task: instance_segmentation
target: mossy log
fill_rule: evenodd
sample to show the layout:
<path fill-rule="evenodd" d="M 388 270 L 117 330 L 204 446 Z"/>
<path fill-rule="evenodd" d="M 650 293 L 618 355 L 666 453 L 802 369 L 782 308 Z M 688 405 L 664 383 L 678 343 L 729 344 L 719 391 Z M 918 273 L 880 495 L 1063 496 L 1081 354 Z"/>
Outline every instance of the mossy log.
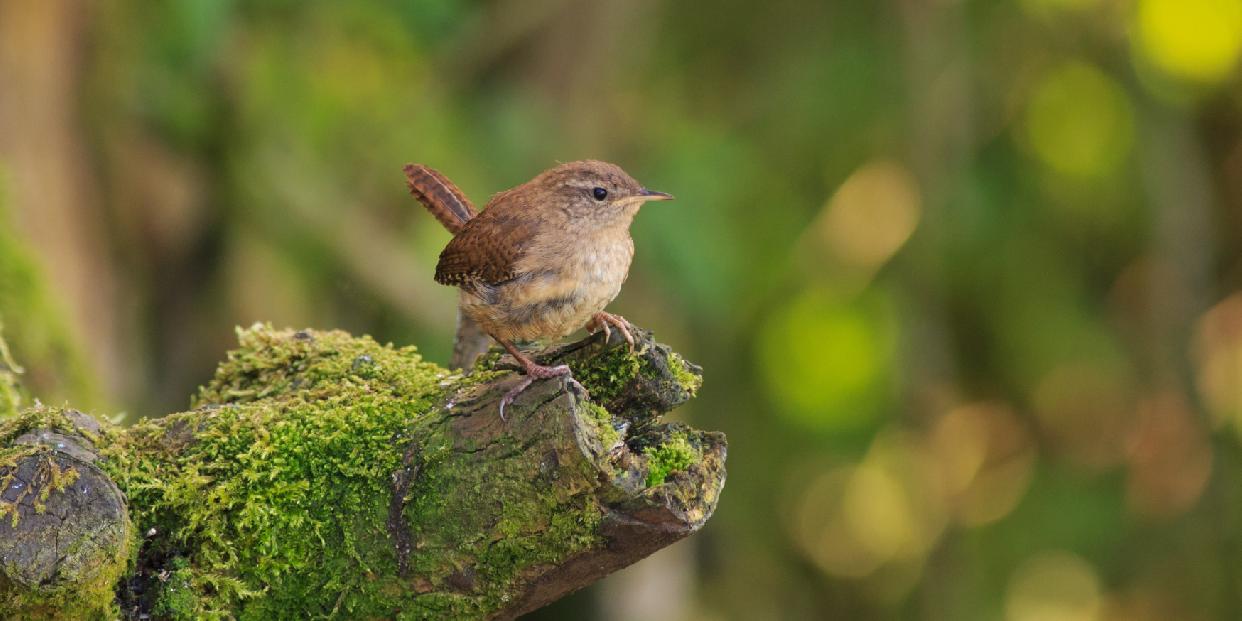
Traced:
<path fill-rule="evenodd" d="M 724 436 L 659 421 L 659 416 L 690 398 L 701 383 L 699 370 L 644 334 L 636 351 L 600 335 L 541 352 L 541 361 L 571 364 L 591 399 L 560 379 L 537 382 L 509 408 L 507 422 L 496 415 L 499 398 L 517 380 L 510 359 L 489 353 L 471 375 L 455 374 L 423 361 L 414 348 L 395 348 L 339 332 L 283 331 L 257 326 L 239 332 L 241 343 L 194 400 L 193 409 L 121 428 L 70 409 L 35 406 L 0 424 L 0 618 L 129 619 L 507 619 L 545 605 L 696 531 L 711 515 L 726 477 Z"/>

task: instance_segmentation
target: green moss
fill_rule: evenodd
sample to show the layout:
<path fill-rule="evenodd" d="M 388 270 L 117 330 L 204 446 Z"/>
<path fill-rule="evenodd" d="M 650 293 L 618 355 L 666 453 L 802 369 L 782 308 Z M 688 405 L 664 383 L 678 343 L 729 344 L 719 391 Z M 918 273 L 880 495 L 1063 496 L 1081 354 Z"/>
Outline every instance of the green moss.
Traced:
<path fill-rule="evenodd" d="M 691 396 L 695 395 L 702 384 L 703 379 L 701 375 L 693 373 L 689 369 L 685 360 L 679 354 L 672 352 L 668 357 L 668 366 L 676 382 L 688 392 Z"/>
<path fill-rule="evenodd" d="M 590 493 L 598 475 L 589 469 L 562 475 L 555 485 L 531 477 L 531 471 L 539 471 L 539 465 L 526 460 L 510 458 L 519 448 L 500 443 L 492 448 L 498 459 L 485 470 L 472 461 L 454 459 L 453 450 L 444 442 L 424 447 L 423 474 L 410 492 L 413 499 L 406 510 L 406 521 L 414 538 L 416 549 L 428 552 L 411 557 L 413 575 L 425 577 L 427 587 L 442 591 L 452 591 L 444 585 L 466 579 L 480 589 L 457 596 L 443 594 L 419 598 L 418 606 L 400 618 L 478 618 L 504 606 L 522 572 L 539 566 L 558 564 L 575 553 L 603 543 L 596 531 L 603 514 Z M 444 493 L 451 483 L 463 493 Z M 547 457 L 537 453 L 528 457 L 538 461 Z"/>
<path fill-rule="evenodd" d="M 664 483 L 670 473 L 684 471 L 692 464 L 697 462 L 700 458 L 698 451 L 691 445 L 684 433 L 673 434 L 663 445 L 648 447 L 643 451 L 648 460 L 647 486 L 652 487 Z"/>
<path fill-rule="evenodd" d="M 512 425 L 561 425 L 574 401 L 546 382 L 531 388 L 528 404 L 546 395 L 535 420 L 517 416 L 496 428 L 483 414 L 455 418 L 448 391 L 465 404 L 484 394 L 471 392 L 507 372 L 481 368 L 466 378 L 423 361 L 415 348 L 396 348 L 337 332 L 295 332 L 258 325 L 237 332 L 240 344 L 193 400 L 196 410 L 147 421 L 121 431 L 108 425 L 90 439 L 100 448 L 100 466 L 127 496 L 136 532 L 146 533 L 140 558 L 157 617 L 173 619 L 403 618 L 482 618 L 504 607 L 536 568 L 552 566 L 601 544 L 600 461 L 582 454 L 574 436 L 545 435 L 546 447 L 520 443 Z M 638 358 L 616 347 L 583 365 L 581 379 L 598 399 L 624 387 L 642 371 Z M 683 432 L 645 451 L 649 485 L 657 485 L 698 458 Z M 0 446 L 29 429 L 77 430 L 63 411 L 37 407 L 0 426 Z M 577 403 L 602 452 L 611 450 L 624 440 L 608 410 L 594 403 Z M 402 538 L 408 538 L 408 555 L 400 552 Z"/>
<path fill-rule="evenodd" d="M 504 353 L 496 349 L 490 349 L 478 357 L 474 366 L 474 373 L 482 372 L 494 371 L 496 365 Z"/>
<path fill-rule="evenodd" d="M 94 574 L 90 580 L 59 588 L 38 590 L 8 602 L 13 608 L 14 614 L 2 618 L 64 619 L 79 620 L 110 620 L 123 618 L 115 600 L 116 587 L 127 567 L 128 546 L 116 549 L 113 557 L 98 567 L 89 568 Z M 76 568 L 67 568 L 63 571 L 76 573 L 84 570 Z M 0 613 L 4 613 L 3 605 L 0 605 Z"/>
<path fill-rule="evenodd" d="M 196 406 L 210 409 L 142 423 L 105 450 L 107 471 L 130 498 L 139 530 L 156 529 L 160 540 L 152 544 L 193 551 L 180 571 L 188 587 L 166 606 L 182 610 L 199 598 L 211 600 L 221 611 L 241 610 L 240 618 L 279 618 L 290 611 L 327 611 L 340 607 L 351 616 L 382 616 L 392 612 L 376 594 L 384 584 L 372 576 L 395 574 L 392 546 L 386 537 L 364 538 L 357 533 L 385 533 L 392 474 L 400 468 L 401 447 L 413 437 L 411 425 L 440 401 L 443 370 L 422 360 L 414 348 L 397 349 L 337 332 L 291 332 L 257 326 L 238 332 L 241 345 L 218 370 L 213 380 L 199 391 Z M 195 616 L 214 616 L 196 608 Z"/>
<path fill-rule="evenodd" d="M 640 358 L 623 347 L 614 347 L 607 350 L 601 355 L 590 359 L 589 364 L 571 363 L 573 375 L 589 391 L 593 401 L 605 403 L 613 399 L 640 373 L 642 366 Z"/>
<path fill-rule="evenodd" d="M 155 531 L 147 550 L 179 550 L 185 555 L 171 571 L 178 588 L 162 592 L 161 605 L 170 618 L 276 619 L 334 615 L 339 618 L 431 618 L 482 617 L 504 605 L 525 570 L 559 561 L 600 542 L 596 529 L 603 515 L 591 494 L 599 474 L 586 468 L 571 474 L 579 483 L 554 485 L 532 478 L 545 454 L 527 456 L 507 436 L 471 450 L 496 450 L 495 466 L 484 469 L 458 451 L 438 410 L 449 390 L 462 391 L 508 372 L 481 371 L 465 378 L 423 361 L 414 348 L 395 348 L 341 333 L 279 331 L 261 325 L 239 331 L 240 348 L 232 352 L 194 401 L 199 410 L 141 423 L 105 446 L 102 466 L 128 496 L 139 532 Z M 412 536 L 408 578 L 399 578 L 399 557 L 389 527 L 395 473 L 415 472 L 401 508 L 402 525 Z M 603 408 L 590 407 L 605 432 L 617 437 Z M 403 464 L 404 447 L 417 445 L 418 464 Z"/>
<path fill-rule="evenodd" d="M 173 559 L 168 570 L 159 576 L 160 588 L 151 611 L 155 618 L 173 621 L 192 621 L 212 616 L 211 612 L 198 594 L 202 587 L 197 585 L 193 570 L 186 558 L 178 556 Z"/>
<path fill-rule="evenodd" d="M 20 446 L 0 449 L 0 490 L 8 490 L 13 483 L 18 462 L 41 451 L 36 447 L 28 446 Z M 30 492 L 30 487 L 26 486 L 20 494 L 11 501 L 0 499 L 0 519 L 8 519 L 15 529 L 19 523 L 19 517 L 18 506 L 25 501 L 26 497 Z"/>
<path fill-rule="evenodd" d="M 72 467 L 61 469 L 57 463 L 50 455 L 46 455 L 46 459 L 40 461 L 35 480 L 47 482 L 39 487 L 39 491 L 33 503 L 36 513 L 43 514 L 46 510 L 46 503 L 51 494 L 63 492 L 67 487 L 77 480 L 80 475 L 76 468 Z M 13 526 L 16 527 L 18 514 L 13 512 Z"/>
<path fill-rule="evenodd" d="M 122 561 L 109 570 L 100 572 L 95 578 L 84 584 L 76 585 L 72 588 L 46 589 L 12 594 L 5 592 L 10 588 L 0 576 L 0 618 L 9 619 L 65 621 L 111 621 L 124 618 L 115 601 L 115 587 L 125 567 Z"/>
<path fill-rule="evenodd" d="M 0 490 L 9 489 L 15 475 L 18 462 L 34 455 L 44 455 L 38 463 L 35 477 L 39 484 L 27 486 L 12 502 L 0 500 L 0 518 L 8 517 L 13 528 L 19 525 L 19 515 L 17 508 L 35 488 L 39 490 L 32 503 L 37 513 L 42 513 L 51 494 L 61 492 L 76 481 L 79 475 L 77 469 L 71 466 L 63 469 L 51 456 L 51 451 L 44 447 L 25 445 L 12 445 L 13 440 L 30 430 L 41 429 L 68 434 L 80 433 L 62 409 L 38 406 L 24 411 L 15 417 L 0 421 Z"/>
<path fill-rule="evenodd" d="M 596 427 L 597 436 L 604 451 L 608 451 L 622 441 L 622 435 L 613 425 L 614 421 L 608 410 L 597 404 L 589 402 L 582 405 L 587 417 Z"/>
<path fill-rule="evenodd" d="M 128 566 L 131 552 L 137 549 L 135 532 L 129 527 L 117 548 L 83 555 L 75 544 L 67 545 L 56 574 L 79 579 L 65 578 L 70 583 L 64 586 L 42 585 L 31 588 L 12 587 L 8 593 L 0 577 L 0 618 L 61 619 L 116 619 L 122 617 L 115 603 L 115 588 Z M 52 457 L 52 450 L 47 446 L 11 445 L 14 439 L 32 430 L 41 429 L 67 434 L 79 434 L 94 442 L 101 441 L 99 436 L 80 429 L 65 409 L 38 406 L 24 410 L 16 417 L 0 423 L 0 448 L 0 465 L 0 489 L 8 489 L 12 471 L 19 461 L 34 456 L 46 456 L 47 460 L 39 462 L 39 477 L 44 483 L 27 487 L 39 489 L 33 503 L 37 512 L 55 494 L 65 492 L 80 475 L 75 467 L 61 468 Z M 13 527 L 19 524 L 17 511 L 8 512 L 5 505 L 0 505 L 0 515 L 6 515 Z M 91 547 L 98 544 L 97 532 L 83 536 L 78 545 Z M 12 508 L 25 499 L 19 497 Z"/>
<path fill-rule="evenodd" d="M 100 439 L 89 431 L 81 429 L 73 421 L 64 409 L 51 407 L 42 404 L 22 410 L 16 418 L 0 421 L 0 446 L 8 446 L 13 440 L 29 431 L 39 429 L 52 431 L 68 434 L 82 434 L 93 442 Z M 104 425 L 103 430 L 111 432 L 111 426 Z"/>
<path fill-rule="evenodd" d="M 302 399 L 350 393 L 354 391 L 381 393 L 385 396 L 422 396 L 436 391 L 435 380 L 450 375 L 445 370 L 424 361 L 414 347 L 394 348 L 390 345 L 381 346 L 367 336 L 355 338 L 341 331 L 322 332 L 275 330 L 269 325 L 257 324 L 249 328 L 237 330 L 240 348 L 229 353 L 226 361 L 219 366 L 212 381 L 200 389 L 193 406 L 236 404 L 286 397 Z"/>
<path fill-rule="evenodd" d="M 580 355 L 571 356 L 568 363 L 572 370 L 574 378 L 578 381 L 589 391 L 592 401 L 605 403 L 616 397 L 642 371 L 643 363 L 639 355 L 629 352 L 627 348 L 614 346 L 588 358 Z M 501 372 L 495 370 L 496 365 L 503 356 L 503 352 L 493 349 L 480 357 L 476 363 L 472 377 L 485 373 L 497 374 Z"/>

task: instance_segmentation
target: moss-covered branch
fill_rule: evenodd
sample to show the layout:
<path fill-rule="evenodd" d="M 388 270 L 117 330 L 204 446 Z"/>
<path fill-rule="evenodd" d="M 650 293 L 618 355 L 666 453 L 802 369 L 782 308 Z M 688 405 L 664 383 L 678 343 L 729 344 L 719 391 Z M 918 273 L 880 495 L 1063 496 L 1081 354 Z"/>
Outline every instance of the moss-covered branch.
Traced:
<path fill-rule="evenodd" d="M 658 416 L 690 398 L 700 381 L 699 370 L 645 336 L 637 353 L 599 336 L 544 352 L 542 359 L 568 362 L 594 397 L 589 401 L 557 379 L 537 383 L 517 400 L 506 423 L 498 418 L 495 404 L 515 379 L 506 357 L 488 356 L 471 376 L 456 375 L 423 361 L 413 348 L 398 349 L 338 332 L 276 331 L 259 326 L 240 332 L 241 344 L 199 393 L 193 410 L 118 429 L 71 410 L 39 407 L 0 426 L 0 616 L 59 618 L 273 619 L 334 618 L 342 619 L 509 618 L 544 605 L 699 529 L 711 514 L 724 481 L 724 436 L 659 422 Z"/>

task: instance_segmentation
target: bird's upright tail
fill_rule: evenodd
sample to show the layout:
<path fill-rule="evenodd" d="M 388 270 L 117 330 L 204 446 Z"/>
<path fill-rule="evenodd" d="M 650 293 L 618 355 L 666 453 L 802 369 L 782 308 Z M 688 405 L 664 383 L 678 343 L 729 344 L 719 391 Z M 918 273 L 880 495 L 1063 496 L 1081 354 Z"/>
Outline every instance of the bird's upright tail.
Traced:
<path fill-rule="evenodd" d="M 455 234 L 459 232 L 465 224 L 478 213 L 465 194 L 443 175 L 432 168 L 419 164 L 408 164 L 403 168 L 410 192 L 446 229 Z"/>
<path fill-rule="evenodd" d="M 407 164 L 403 168 L 411 194 L 447 229 L 455 235 L 478 213 L 465 194 L 443 175 L 432 168 L 419 164 Z M 457 329 L 451 363 L 451 367 L 471 370 L 478 356 L 487 351 L 490 344 L 490 337 L 468 316 L 461 311 L 459 306 Z"/>

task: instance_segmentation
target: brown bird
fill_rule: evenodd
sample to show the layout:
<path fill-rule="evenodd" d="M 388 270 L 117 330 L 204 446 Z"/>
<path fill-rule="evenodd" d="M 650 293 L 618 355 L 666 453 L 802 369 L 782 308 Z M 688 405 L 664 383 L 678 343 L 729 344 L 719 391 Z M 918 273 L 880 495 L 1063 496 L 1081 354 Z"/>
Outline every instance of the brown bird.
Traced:
<path fill-rule="evenodd" d="M 463 193 L 440 173 L 423 165 L 409 164 L 404 169 L 411 192 L 454 236 L 439 257 L 435 278 L 438 283 L 460 287 L 462 312 L 505 348 L 523 368 L 526 377 L 500 400 L 500 414 L 534 380 L 571 375 L 566 365 L 541 366 L 514 346 L 514 341 L 561 338 L 586 325 L 591 330 L 618 328 L 632 348 L 634 343 L 627 320 L 603 310 L 617 296 L 628 272 L 635 248 L 628 229 L 643 202 L 673 199 L 671 195 L 646 189 L 616 165 L 600 161 L 586 160 L 561 164 L 512 189 L 494 195 L 480 214 Z"/>

